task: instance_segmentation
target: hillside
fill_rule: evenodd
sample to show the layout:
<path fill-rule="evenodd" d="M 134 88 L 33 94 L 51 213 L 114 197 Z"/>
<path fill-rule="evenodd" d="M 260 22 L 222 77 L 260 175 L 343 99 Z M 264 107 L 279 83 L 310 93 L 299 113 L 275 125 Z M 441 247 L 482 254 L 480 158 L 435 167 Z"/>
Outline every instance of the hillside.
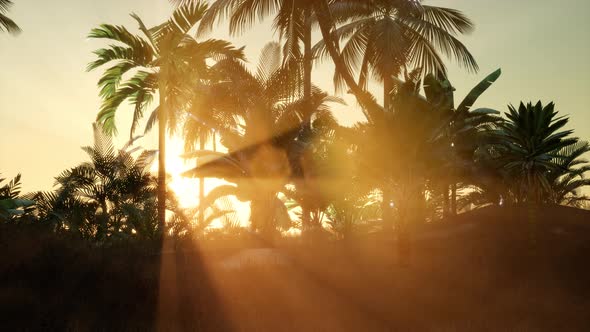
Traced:
<path fill-rule="evenodd" d="M 531 247 L 527 210 L 522 208 L 486 208 L 461 215 L 451 222 L 430 225 L 417 231 L 405 266 L 398 264 L 393 243 L 383 236 L 306 246 L 286 242 L 274 250 L 289 258 L 289 263 L 228 269 L 219 263 L 217 248 L 222 244 L 200 244 L 183 253 L 148 255 L 148 247 L 130 246 L 98 250 L 32 229 L 11 233 L 3 226 L 1 237 L 3 255 L 0 260 L 0 314 L 4 326 L 12 329 L 93 331 L 98 330 L 122 331 L 151 330 L 222 331 L 581 331 L 590 326 L 590 268 L 587 263 L 590 250 L 590 212 L 564 207 L 547 207 L 537 211 L 536 243 Z"/>

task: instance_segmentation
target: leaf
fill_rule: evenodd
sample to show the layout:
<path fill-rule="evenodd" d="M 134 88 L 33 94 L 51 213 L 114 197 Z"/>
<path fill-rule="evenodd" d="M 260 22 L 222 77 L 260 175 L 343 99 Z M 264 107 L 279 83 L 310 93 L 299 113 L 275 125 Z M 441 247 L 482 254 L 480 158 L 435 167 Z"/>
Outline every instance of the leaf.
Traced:
<path fill-rule="evenodd" d="M 501 69 L 499 69 L 489 75 L 477 85 L 474 87 L 457 108 L 457 112 L 467 112 L 473 105 L 480 96 L 501 76 Z"/>

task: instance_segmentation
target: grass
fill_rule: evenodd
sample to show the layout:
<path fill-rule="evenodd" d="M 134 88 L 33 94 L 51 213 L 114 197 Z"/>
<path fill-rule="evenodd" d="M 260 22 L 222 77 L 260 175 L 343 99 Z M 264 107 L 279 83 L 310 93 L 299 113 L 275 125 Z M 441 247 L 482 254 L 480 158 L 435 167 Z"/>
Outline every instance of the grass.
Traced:
<path fill-rule="evenodd" d="M 537 246 L 532 251 L 527 238 L 526 211 L 516 208 L 497 209 L 489 208 L 462 215 L 453 221 L 416 229 L 407 266 L 398 265 L 394 247 L 388 236 L 375 234 L 337 242 L 322 242 L 304 246 L 292 240 L 277 243 L 278 250 L 291 258 L 292 264 L 284 266 L 251 266 L 237 271 L 220 268 L 218 262 L 246 245 L 215 241 L 204 241 L 186 248 L 184 252 L 149 255 L 153 247 L 143 244 L 130 244 L 100 250 L 78 241 L 55 236 L 36 228 L 12 230 L 6 225 L 0 234 L 0 317 L 3 330 L 142 331 L 156 330 L 201 331 L 584 331 L 590 327 L 590 268 L 587 263 L 590 246 L 590 217 L 575 209 L 552 207 L 539 211 Z"/>

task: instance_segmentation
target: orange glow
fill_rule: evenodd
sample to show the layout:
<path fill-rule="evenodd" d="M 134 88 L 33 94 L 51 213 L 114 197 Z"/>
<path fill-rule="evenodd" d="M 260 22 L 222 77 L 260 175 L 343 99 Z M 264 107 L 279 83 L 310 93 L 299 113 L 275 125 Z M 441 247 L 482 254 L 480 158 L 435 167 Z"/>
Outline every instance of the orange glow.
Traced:
<path fill-rule="evenodd" d="M 188 208 L 197 207 L 199 203 L 199 179 L 183 177 L 182 173 L 190 169 L 195 166 L 195 160 L 185 160 L 179 156 L 184 155 L 183 145 L 183 141 L 177 137 L 167 139 L 166 164 L 166 170 L 172 179 L 168 182 L 168 186 L 174 191 L 182 208 Z M 243 225 L 246 225 L 250 212 L 249 204 L 246 202 L 241 202 L 234 197 L 229 197 L 231 203 L 238 214 Z M 227 184 L 227 182 L 219 179 L 211 178 L 205 179 L 205 196 L 212 190 L 221 185 Z M 208 227 L 217 228 L 223 227 L 219 220 L 216 220 Z M 152 167 L 152 172 L 157 172 L 157 160 Z"/>

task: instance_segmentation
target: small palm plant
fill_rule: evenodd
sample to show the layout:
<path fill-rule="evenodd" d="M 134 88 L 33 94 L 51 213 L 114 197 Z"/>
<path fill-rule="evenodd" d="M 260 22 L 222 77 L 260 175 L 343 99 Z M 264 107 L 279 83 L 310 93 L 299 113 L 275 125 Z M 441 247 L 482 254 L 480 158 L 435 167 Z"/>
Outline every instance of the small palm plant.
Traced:
<path fill-rule="evenodd" d="M 558 172 L 560 168 L 554 161 L 560 158 L 559 151 L 566 147 L 576 143 L 579 139 L 570 137 L 574 130 L 561 130 L 569 122 L 567 117 L 557 117 L 557 112 L 553 103 L 543 106 L 540 101 L 535 105 L 521 103 L 517 109 L 511 105 L 506 115 L 507 121 L 502 122 L 494 134 L 498 148 L 501 152 L 501 157 L 506 175 L 516 181 L 513 191 L 517 202 L 526 202 L 528 206 L 528 220 L 530 227 L 529 234 L 531 245 L 536 244 L 536 216 L 537 210 L 535 205 L 542 203 L 543 196 L 551 194 L 551 184 L 548 177 L 550 173 Z"/>
<path fill-rule="evenodd" d="M 38 203 L 38 214 L 41 221 L 53 223 L 56 229 L 72 231 L 83 237 L 101 241 L 110 238 L 135 235 L 147 239 L 155 239 L 162 231 L 157 222 L 156 207 L 156 180 L 148 171 L 155 156 L 156 151 L 143 151 L 137 158 L 131 154 L 138 149 L 131 149 L 133 139 L 120 150 L 115 149 L 110 138 L 99 124 L 94 124 L 94 145 L 81 148 L 91 157 L 89 161 L 65 171 L 56 177 L 56 191 L 47 193 L 41 192 L 32 195 Z"/>
<path fill-rule="evenodd" d="M 528 202 L 537 203 L 541 202 L 543 195 L 551 191 L 551 186 L 547 176 L 551 172 L 559 171 L 559 165 L 553 161 L 560 158 L 559 154 L 560 150 L 577 142 L 577 138 L 570 137 L 574 130 L 560 130 L 569 122 L 567 117 L 557 117 L 557 112 L 553 103 L 543 106 L 539 101 L 535 106 L 531 103 L 525 104 L 521 103 L 517 110 L 512 104 L 506 114 L 507 121 L 502 122 L 495 134 L 498 146 L 503 150 L 502 157 L 506 171 L 518 180 L 517 195 L 520 202 Z"/>
<path fill-rule="evenodd" d="M 590 171 L 590 165 L 586 159 L 582 158 L 584 154 L 590 152 L 590 144 L 584 141 L 580 141 L 576 143 L 562 148 L 556 153 L 557 157 L 552 161 L 558 166 L 554 171 L 550 171 L 547 175 L 551 190 L 545 196 L 545 200 L 551 203 L 578 206 L 585 201 L 590 200 L 586 195 L 581 195 L 580 189 L 585 186 L 590 186 L 590 179 L 585 177 L 585 173 Z"/>

